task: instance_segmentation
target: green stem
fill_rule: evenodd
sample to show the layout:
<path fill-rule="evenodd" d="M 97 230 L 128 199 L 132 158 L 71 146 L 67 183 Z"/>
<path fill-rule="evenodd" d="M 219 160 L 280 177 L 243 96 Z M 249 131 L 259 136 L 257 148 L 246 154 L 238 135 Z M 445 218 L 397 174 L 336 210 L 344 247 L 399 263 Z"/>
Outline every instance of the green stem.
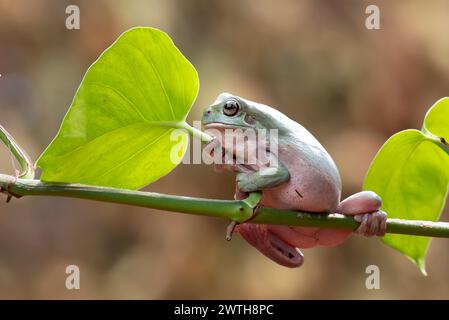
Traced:
<path fill-rule="evenodd" d="M 184 122 L 184 127 L 194 138 L 198 138 L 201 142 L 207 143 L 211 141 L 213 138 L 209 135 L 202 131 L 196 128 L 195 128 Z"/>
<path fill-rule="evenodd" d="M 248 220 L 253 215 L 254 200 L 258 197 L 252 194 L 250 199 L 238 200 L 217 200 L 169 195 L 147 192 L 73 184 L 45 183 L 38 180 L 16 179 L 12 176 L 0 174 L 0 187 L 3 192 L 17 197 L 26 196 L 56 196 L 77 198 L 124 204 L 169 211 L 215 217 L 241 222 Z M 250 221 L 254 223 L 312 227 L 348 229 L 355 230 L 359 224 L 351 217 L 338 214 L 321 214 L 282 210 L 262 207 L 257 210 L 257 215 Z M 449 223 L 439 222 L 392 219 L 387 219 L 387 233 L 449 238 Z"/>
<path fill-rule="evenodd" d="M 449 145 L 448 143 L 444 137 L 439 137 L 433 134 L 424 127 L 421 130 L 423 133 L 427 138 L 427 139 L 435 144 L 439 147 L 445 152 L 449 155 Z"/>
<path fill-rule="evenodd" d="M 3 126 L 0 125 L 0 140 L 2 140 L 14 156 L 16 159 L 20 167 L 20 172 L 18 176 L 25 179 L 33 179 L 35 175 L 33 163 L 30 158 L 27 154 L 18 144 L 14 139 L 6 130 Z"/>
<path fill-rule="evenodd" d="M 322 214 L 282 210 L 262 207 L 256 207 L 261 195 L 253 192 L 247 199 L 239 200 L 219 200 L 167 195 L 163 194 L 76 184 L 46 183 L 34 179 L 34 166 L 26 153 L 6 130 L 0 125 L 0 138 L 8 147 L 19 163 L 21 170 L 18 178 L 8 175 L 0 174 L 0 192 L 7 194 L 9 200 L 12 196 L 19 197 L 32 195 L 37 196 L 54 196 L 78 198 L 131 205 L 176 212 L 223 218 L 239 222 L 244 222 L 251 218 L 251 223 L 271 224 L 295 226 L 335 228 L 355 230 L 359 224 L 351 217 L 335 214 Z M 442 237 L 449 238 L 449 223 L 393 219 L 387 219 L 387 233 L 392 233 L 436 237 Z M 177 126 L 185 129 L 203 142 L 210 142 L 213 137 L 185 123 Z M 254 207 L 257 208 L 257 215 L 254 217 Z"/>
<path fill-rule="evenodd" d="M 146 121 L 146 123 L 155 126 L 184 129 L 185 130 L 193 136 L 193 137 L 198 139 L 202 142 L 206 143 L 210 142 L 213 138 L 209 135 L 202 131 L 190 125 L 184 120 L 182 121 Z"/>

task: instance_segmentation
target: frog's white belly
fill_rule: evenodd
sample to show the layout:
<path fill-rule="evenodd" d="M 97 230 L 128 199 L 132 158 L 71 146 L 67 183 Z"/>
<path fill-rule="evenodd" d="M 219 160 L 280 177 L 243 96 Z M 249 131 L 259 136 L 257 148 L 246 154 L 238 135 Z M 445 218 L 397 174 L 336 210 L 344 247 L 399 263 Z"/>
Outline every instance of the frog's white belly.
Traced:
<path fill-rule="evenodd" d="M 333 161 L 324 149 L 318 148 L 306 150 L 279 150 L 279 160 L 288 167 L 291 179 L 287 182 L 276 187 L 263 190 L 262 204 L 269 207 L 273 207 L 288 210 L 301 210 L 313 212 L 335 212 L 340 201 L 341 191 L 341 184 L 338 171 Z"/>

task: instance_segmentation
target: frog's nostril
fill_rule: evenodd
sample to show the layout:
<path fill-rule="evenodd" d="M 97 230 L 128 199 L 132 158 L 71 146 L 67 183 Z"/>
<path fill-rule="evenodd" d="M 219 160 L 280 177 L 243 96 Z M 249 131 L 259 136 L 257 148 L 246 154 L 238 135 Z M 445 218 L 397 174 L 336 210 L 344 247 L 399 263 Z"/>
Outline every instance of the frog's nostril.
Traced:
<path fill-rule="evenodd" d="M 210 114 L 211 112 L 211 110 L 207 110 L 207 114 Z"/>

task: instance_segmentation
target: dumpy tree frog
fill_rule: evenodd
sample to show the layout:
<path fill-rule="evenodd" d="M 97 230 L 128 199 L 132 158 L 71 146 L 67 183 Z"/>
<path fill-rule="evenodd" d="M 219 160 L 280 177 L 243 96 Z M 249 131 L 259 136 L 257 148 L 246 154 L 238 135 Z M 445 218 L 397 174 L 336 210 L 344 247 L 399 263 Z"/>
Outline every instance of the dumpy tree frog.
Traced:
<path fill-rule="evenodd" d="M 355 232 L 367 236 L 383 236 L 386 231 L 386 213 L 380 210 L 381 200 L 378 195 L 370 191 L 359 192 L 340 202 L 341 192 L 341 181 L 337 167 L 329 154 L 311 133 L 302 126 L 274 108 L 223 92 L 211 106 L 204 111 L 202 122 L 206 131 L 216 138 L 210 144 L 211 155 L 215 154 L 217 144 L 222 152 L 221 158 L 224 162 L 214 164 L 217 169 L 237 172 L 235 199 L 243 199 L 251 192 L 262 191 L 260 205 L 280 209 L 324 213 L 339 213 L 353 216 L 360 224 Z M 335 246 L 346 240 L 353 232 L 351 230 L 254 224 L 247 222 L 238 225 L 235 230 L 249 243 L 266 256 L 285 267 L 298 267 L 302 265 L 304 257 L 300 249 L 322 246 Z M 264 141 L 268 142 L 269 129 L 276 129 L 277 141 L 260 144 L 264 149 L 262 154 L 272 160 L 262 161 L 256 157 L 255 161 L 248 161 L 257 149 L 260 154 L 260 147 L 246 136 L 239 140 L 238 135 L 245 135 L 247 131 L 253 131 L 259 136 L 265 130 Z M 228 133 L 232 133 L 233 143 L 226 143 Z"/>

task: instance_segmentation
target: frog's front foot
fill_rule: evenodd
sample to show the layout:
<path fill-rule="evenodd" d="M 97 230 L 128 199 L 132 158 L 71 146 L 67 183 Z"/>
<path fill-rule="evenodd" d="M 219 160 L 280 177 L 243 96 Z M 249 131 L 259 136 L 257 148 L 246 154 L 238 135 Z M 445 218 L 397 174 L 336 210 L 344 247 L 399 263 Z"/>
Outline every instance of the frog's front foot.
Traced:
<path fill-rule="evenodd" d="M 356 229 L 355 233 L 361 234 L 367 236 L 384 236 L 386 232 L 387 226 L 387 214 L 380 210 L 379 210 L 372 213 L 368 213 L 356 215 L 354 217 L 355 220 L 360 223 L 360 226 Z"/>
<path fill-rule="evenodd" d="M 260 189 L 257 185 L 251 178 L 252 174 L 250 173 L 238 173 L 236 177 L 236 182 L 238 189 L 242 192 L 249 193 L 254 191 L 261 190 Z"/>

